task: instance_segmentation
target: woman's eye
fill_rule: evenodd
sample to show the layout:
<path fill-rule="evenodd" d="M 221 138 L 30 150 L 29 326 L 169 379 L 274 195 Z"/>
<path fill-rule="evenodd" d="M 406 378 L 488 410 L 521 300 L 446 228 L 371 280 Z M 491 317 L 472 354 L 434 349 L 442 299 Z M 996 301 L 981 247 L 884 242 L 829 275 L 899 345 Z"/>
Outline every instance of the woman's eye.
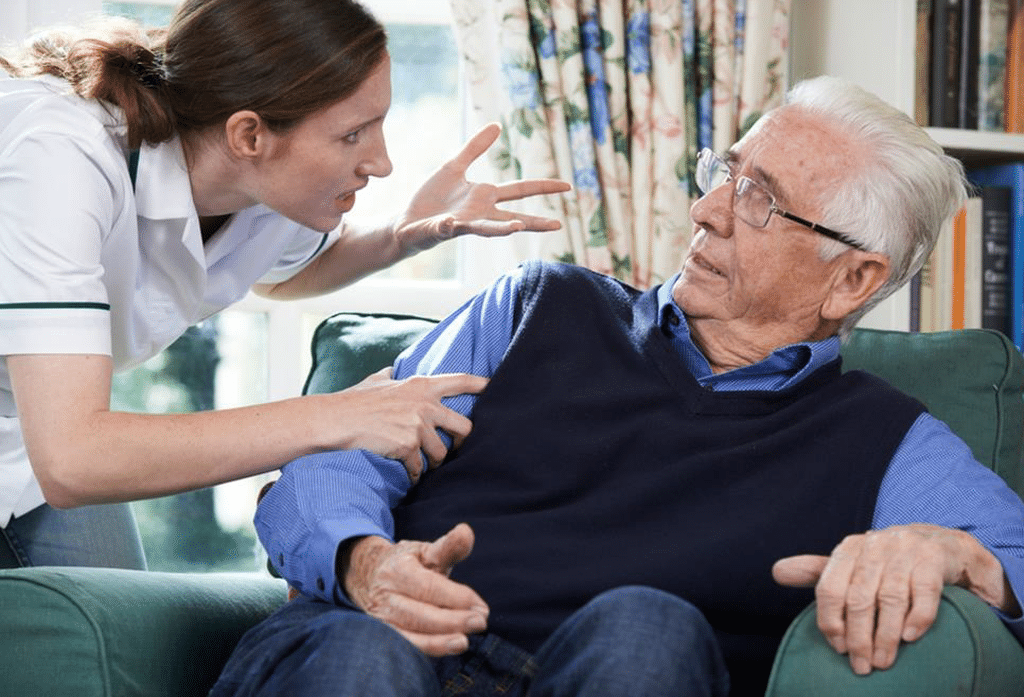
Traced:
<path fill-rule="evenodd" d="M 357 130 L 343 136 L 343 141 L 350 144 L 354 144 L 358 142 L 360 132 L 361 131 Z"/>

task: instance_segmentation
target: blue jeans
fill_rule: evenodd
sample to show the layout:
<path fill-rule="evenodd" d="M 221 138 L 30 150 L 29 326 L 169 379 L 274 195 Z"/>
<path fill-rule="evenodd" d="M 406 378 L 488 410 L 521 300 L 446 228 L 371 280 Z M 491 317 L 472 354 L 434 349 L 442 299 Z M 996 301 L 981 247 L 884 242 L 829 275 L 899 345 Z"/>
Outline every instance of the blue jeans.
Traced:
<path fill-rule="evenodd" d="M 99 505 L 63 510 L 44 504 L 23 515 L 12 519 L 0 532 L 0 568 L 53 565 L 58 566 L 89 566 L 136 569 L 146 569 L 146 562 L 135 518 L 129 504 Z"/>
<path fill-rule="evenodd" d="M 645 587 L 623 587 L 601 594 L 562 623 L 533 656 L 492 634 L 473 636 L 469 650 L 461 656 L 431 660 L 390 627 L 359 612 L 304 598 L 295 599 L 244 636 L 209 697 L 269 697 L 273 695 L 352 697 L 446 697 L 456 695 L 468 697 L 553 697 L 617 695 L 725 697 L 729 690 L 729 679 L 711 627 L 697 608 L 676 596 Z"/>

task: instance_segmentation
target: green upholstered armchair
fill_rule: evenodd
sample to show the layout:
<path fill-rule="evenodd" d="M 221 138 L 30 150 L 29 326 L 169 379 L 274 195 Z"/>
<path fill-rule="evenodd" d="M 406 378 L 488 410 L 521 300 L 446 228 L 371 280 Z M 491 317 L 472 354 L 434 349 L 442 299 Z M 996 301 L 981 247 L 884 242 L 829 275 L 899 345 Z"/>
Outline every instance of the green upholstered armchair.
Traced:
<path fill-rule="evenodd" d="M 100 569 L 39 568 L 0 571 L 0 693 L 12 697 L 81 697 L 125 695 L 204 696 L 240 635 L 285 600 L 285 589 L 282 581 L 254 575 L 178 574 Z M 859 678 L 825 643 L 816 629 L 812 606 L 793 622 L 778 654 L 767 694 L 772 697 L 962 695 L 997 697 L 1024 694 L 1024 651 L 984 603 L 961 589 L 948 588 L 934 629 L 919 641 L 903 647 L 894 669 Z M 858 330 L 844 350 L 845 365 L 871 371 L 918 398 L 968 442 L 978 458 L 1021 492 L 1024 419 L 1024 361 L 1010 343 L 998 333 L 983 331 L 928 334 Z M 431 321 L 409 316 L 338 314 L 320 325 L 313 340 L 313 367 L 304 389 L 310 393 L 343 389 L 386 364 L 433 325 Z"/>

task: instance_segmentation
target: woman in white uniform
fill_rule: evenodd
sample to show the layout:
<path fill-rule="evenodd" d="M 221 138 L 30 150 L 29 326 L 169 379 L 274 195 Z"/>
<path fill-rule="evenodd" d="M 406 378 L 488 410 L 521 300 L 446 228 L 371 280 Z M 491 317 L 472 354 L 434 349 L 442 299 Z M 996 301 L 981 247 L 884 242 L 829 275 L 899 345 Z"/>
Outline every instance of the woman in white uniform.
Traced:
<path fill-rule="evenodd" d="M 186 0 L 166 32 L 144 32 L 133 24 L 111 19 L 85 33 L 51 33 L 0 61 L 0 454 L 0 554 L 10 564 L 145 566 L 133 519 L 123 502 L 200 488 L 278 468 L 295 457 L 323 449 L 362 448 L 402 460 L 415 477 L 425 456 L 432 465 L 446 455 L 436 428 L 460 439 L 472 424 L 442 405 L 442 396 L 482 390 L 485 380 L 465 374 L 396 382 L 380 374 L 349 390 L 238 409 L 178 415 L 144 415 L 110 411 L 111 372 L 133 366 L 158 353 L 191 326 L 243 297 L 249 289 L 273 298 L 295 298 L 327 292 L 456 235 L 556 229 L 555 221 L 506 213 L 497 203 L 567 190 L 565 183 L 538 179 L 495 187 L 465 181 L 465 169 L 497 138 L 497 127 L 486 128 L 422 187 L 404 213 L 380 229 L 357 229 L 341 222 L 360 188 L 391 171 L 381 128 L 390 103 L 390 66 L 383 27 L 353 0 Z"/>

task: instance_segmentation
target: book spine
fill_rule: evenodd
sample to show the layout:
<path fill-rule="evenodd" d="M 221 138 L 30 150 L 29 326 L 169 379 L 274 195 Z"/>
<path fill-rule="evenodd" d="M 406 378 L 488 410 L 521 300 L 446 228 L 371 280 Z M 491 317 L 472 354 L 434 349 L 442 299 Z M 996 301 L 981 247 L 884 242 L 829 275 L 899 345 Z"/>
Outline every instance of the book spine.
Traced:
<path fill-rule="evenodd" d="M 964 328 L 975 329 L 982 327 L 982 257 L 984 245 L 982 237 L 982 198 L 977 194 L 970 197 L 965 204 L 964 265 Z"/>
<path fill-rule="evenodd" d="M 999 186 L 984 186 L 981 193 L 982 207 L 982 308 L 981 327 L 988 329 L 994 329 L 1011 336 L 1010 317 L 1010 228 L 1011 191 L 1009 187 Z"/>
<path fill-rule="evenodd" d="M 1024 349 L 1024 278 L 1024 161 L 984 167 L 970 171 L 969 176 L 974 184 L 984 186 L 1004 186 L 1010 189 L 1009 218 L 1009 256 L 1007 267 L 1009 293 L 1008 297 L 1009 319 L 1008 336 L 1019 349 Z"/>
<path fill-rule="evenodd" d="M 915 121 L 922 127 L 930 125 L 929 114 L 929 73 L 931 62 L 931 32 L 930 21 L 932 9 L 932 0 L 917 0 L 916 29 L 916 41 L 915 88 L 914 113 Z"/>
<path fill-rule="evenodd" d="M 960 30 L 959 75 L 958 112 L 958 127 L 973 130 L 978 129 L 978 108 L 980 48 L 980 20 L 981 0 L 962 0 Z"/>
<path fill-rule="evenodd" d="M 982 0 L 979 15 L 978 113 L 978 130 L 1000 132 L 1006 130 L 1005 109 L 1007 38 L 1009 27 L 1009 0 Z"/>
<path fill-rule="evenodd" d="M 957 127 L 959 119 L 959 110 L 958 103 L 960 66 L 959 62 L 961 17 L 962 11 L 960 0 L 935 0 L 932 15 L 932 27 L 929 112 L 930 125 L 937 127 Z"/>
<path fill-rule="evenodd" d="M 1005 83 L 1006 89 L 1006 131 L 1016 133 L 1024 133 L 1024 0 L 1013 0 L 1013 5 L 1007 42 L 1006 77 Z"/>
<path fill-rule="evenodd" d="M 921 321 L 922 305 L 921 307 L 922 278 L 925 270 L 922 267 L 911 279 L 909 285 L 909 332 L 918 332 L 922 331 Z"/>
<path fill-rule="evenodd" d="M 950 310 L 950 328 L 954 330 L 962 330 L 965 325 L 965 296 L 966 208 L 961 208 L 954 218 L 952 234 L 950 259 L 951 265 Z"/>

